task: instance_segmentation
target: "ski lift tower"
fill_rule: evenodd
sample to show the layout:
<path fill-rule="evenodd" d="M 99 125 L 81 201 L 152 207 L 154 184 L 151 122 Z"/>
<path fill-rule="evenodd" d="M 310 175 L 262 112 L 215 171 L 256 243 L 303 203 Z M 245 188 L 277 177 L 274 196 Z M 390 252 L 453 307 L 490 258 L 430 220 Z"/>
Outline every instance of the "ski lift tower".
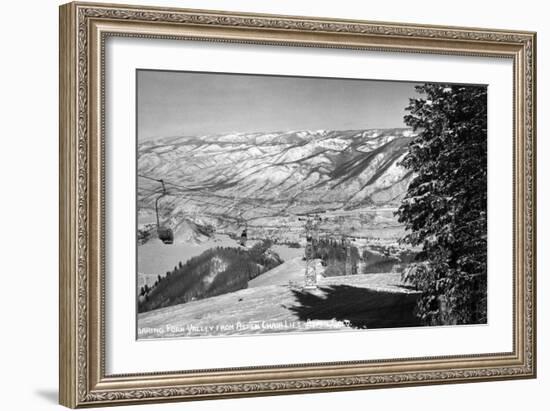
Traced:
<path fill-rule="evenodd" d="M 319 238 L 319 228 L 321 219 L 318 217 L 311 218 L 310 216 L 307 216 L 305 227 L 306 242 L 305 257 L 306 261 L 305 276 L 305 280 L 304 289 L 317 289 L 317 275 L 315 261 L 313 257 L 315 246 L 317 245 Z"/>

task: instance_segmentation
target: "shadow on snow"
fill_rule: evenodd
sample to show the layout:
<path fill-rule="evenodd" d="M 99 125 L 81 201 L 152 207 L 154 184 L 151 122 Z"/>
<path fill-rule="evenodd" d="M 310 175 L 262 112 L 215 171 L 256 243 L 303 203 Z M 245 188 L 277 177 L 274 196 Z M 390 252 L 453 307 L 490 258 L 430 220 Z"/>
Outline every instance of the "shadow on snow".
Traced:
<path fill-rule="evenodd" d="M 340 321 L 348 320 L 352 328 L 366 328 L 370 329 L 420 326 L 424 324 L 415 315 L 415 309 L 419 294 L 393 293 L 373 290 L 345 285 L 337 285 L 328 287 L 321 287 L 322 294 L 299 290 L 292 290 L 298 305 L 289 308 L 303 321 L 312 320 L 328 320 L 335 319 Z"/>

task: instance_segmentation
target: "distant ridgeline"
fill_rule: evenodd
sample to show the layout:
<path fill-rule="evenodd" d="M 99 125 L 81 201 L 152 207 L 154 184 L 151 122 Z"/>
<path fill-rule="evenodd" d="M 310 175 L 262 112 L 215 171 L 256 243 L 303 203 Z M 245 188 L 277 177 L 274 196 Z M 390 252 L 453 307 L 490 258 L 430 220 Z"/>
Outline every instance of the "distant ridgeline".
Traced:
<path fill-rule="evenodd" d="M 185 264 L 181 263 L 163 277 L 159 275 L 153 287 L 143 286 L 140 291 L 138 303 L 138 313 L 188 302 L 194 300 L 215 296 L 247 288 L 248 281 L 269 270 L 279 265 L 283 262 L 277 254 L 270 250 L 271 242 L 263 241 L 248 249 L 229 247 L 219 247 L 207 250 L 200 255 L 189 259 Z"/>

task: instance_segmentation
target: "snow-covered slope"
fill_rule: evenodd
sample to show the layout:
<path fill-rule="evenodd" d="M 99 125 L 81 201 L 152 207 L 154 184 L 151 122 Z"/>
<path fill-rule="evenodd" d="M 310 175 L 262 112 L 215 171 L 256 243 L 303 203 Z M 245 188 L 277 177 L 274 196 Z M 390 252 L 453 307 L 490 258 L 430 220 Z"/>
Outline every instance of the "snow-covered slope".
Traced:
<path fill-rule="evenodd" d="M 381 328 L 419 325 L 418 319 L 414 317 L 413 310 L 418 294 L 402 286 L 399 273 L 375 274 L 319 278 L 320 287 L 315 290 L 304 290 L 300 287 L 274 281 L 270 284 L 258 285 L 231 293 L 138 314 L 139 338 L 178 337 L 224 335 L 241 335 L 303 331 L 342 330 L 356 328 Z M 294 272 L 295 276 L 300 276 L 303 284 L 303 271 L 299 269 Z"/>
<path fill-rule="evenodd" d="M 297 257 L 285 262 L 248 282 L 248 288 L 253 288 L 271 285 L 294 284 L 299 284 L 303 283 L 306 263 L 301 257 Z M 315 267 L 320 276 L 323 270 L 320 260 L 314 260 Z"/>

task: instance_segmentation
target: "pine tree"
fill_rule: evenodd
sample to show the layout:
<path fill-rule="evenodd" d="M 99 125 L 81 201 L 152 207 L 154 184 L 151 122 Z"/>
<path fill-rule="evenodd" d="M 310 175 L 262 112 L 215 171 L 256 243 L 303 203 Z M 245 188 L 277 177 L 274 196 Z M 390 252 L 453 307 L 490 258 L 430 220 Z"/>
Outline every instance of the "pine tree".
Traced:
<path fill-rule="evenodd" d="M 487 90 L 485 86 L 426 84 L 416 88 L 422 97 L 411 99 L 404 121 L 418 133 L 412 140 L 401 164 L 415 173 L 397 213 L 400 222 L 404 223 L 409 232 L 402 241 L 411 245 L 423 247 L 420 257 L 426 261 L 411 266 L 404 274 L 404 278 L 422 292 L 418 307 L 418 314 L 428 324 L 461 324 L 486 322 L 487 264 Z"/>

